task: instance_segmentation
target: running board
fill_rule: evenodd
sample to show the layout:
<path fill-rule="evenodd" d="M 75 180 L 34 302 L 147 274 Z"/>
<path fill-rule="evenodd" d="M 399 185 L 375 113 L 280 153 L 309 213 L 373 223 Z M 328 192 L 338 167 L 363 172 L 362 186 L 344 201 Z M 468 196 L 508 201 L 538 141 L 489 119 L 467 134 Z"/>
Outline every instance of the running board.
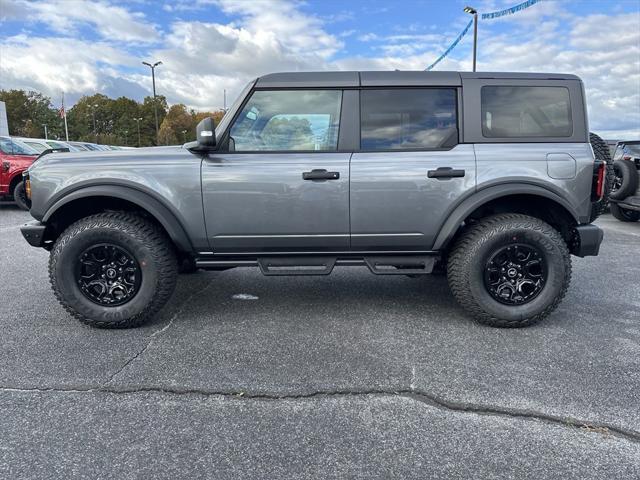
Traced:
<path fill-rule="evenodd" d="M 371 256 L 369 257 L 364 257 L 364 261 L 372 273 L 379 275 L 414 275 L 431 274 L 436 260 L 436 256 Z"/>
<path fill-rule="evenodd" d="M 336 263 L 337 257 L 286 257 L 282 258 L 272 257 L 262 258 L 258 258 L 257 261 L 262 273 L 267 276 L 274 275 L 327 275 L 331 273 Z"/>
<path fill-rule="evenodd" d="M 336 265 L 341 266 L 367 266 L 371 272 L 377 275 L 419 275 L 431 273 L 438 256 L 434 255 L 400 255 L 396 253 L 391 255 L 356 256 L 305 255 L 275 256 L 269 255 L 250 258 L 195 258 L 196 267 L 211 270 L 223 270 L 238 267 L 259 267 L 263 274 L 269 276 L 314 275 L 327 275 L 331 273 Z"/>

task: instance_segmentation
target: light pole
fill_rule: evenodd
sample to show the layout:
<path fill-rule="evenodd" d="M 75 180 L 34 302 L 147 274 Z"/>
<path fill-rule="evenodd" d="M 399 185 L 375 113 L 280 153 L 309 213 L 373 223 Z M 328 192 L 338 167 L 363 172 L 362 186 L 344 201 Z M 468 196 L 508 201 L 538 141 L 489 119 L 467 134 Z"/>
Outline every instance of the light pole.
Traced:
<path fill-rule="evenodd" d="M 183 136 L 183 143 L 186 143 L 186 136 L 187 130 L 182 130 Z"/>
<path fill-rule="evenodd" d="M 45 136 L 45 140 L 48 140 L 48 136 L 47 125 L 45 124 L 43 124 Z"/>
<path fill-rule="evenodd" d="M 473 67 L 472 72 L 476 72 L 477 45 L 477 37 L 478 15 L 477 10 L 472 7 L 467 6 L 464 8 L 464 12 L 473 15 L 474 27 L 473 51 Z"/>
<path fill-rule="evenodd" d="M 156 143 L 158 137 L 159 129 L 157 109 L 156 95 L 155 80 L 155 68 L 163 63 L 160 61 L 156 62 L 153 64 L 143 61 L 142 63 L 147 66 L 150 67 L 152 75 L 153 96 L 154 110 L 155 119 L 156 137 Z"/>
<path fill-rule="evenodd" d="M 98 141 L 98 135 L 96 125 L 95 111 L 97 107 L 98 109 L 98 104 L 94 104 L 93 106 L 92 104 L 92 109 L 93 127 L 95 139 L 95 142 L 97 145 Z"/>
<path fill-rule="evenodd" d="M 138 145 L 139 148 L 141 146 L 140 127 L 140 122 L 142 119 L 142 117 L 137 117 L 139 118 L 134 118 L 134 122 L 135 120 L 137 124 Z"/>
<path fill-rule="evenodd" d="M 128 146 L 128 130 L 124 130 L 125 138 L 125 146 Z"/>

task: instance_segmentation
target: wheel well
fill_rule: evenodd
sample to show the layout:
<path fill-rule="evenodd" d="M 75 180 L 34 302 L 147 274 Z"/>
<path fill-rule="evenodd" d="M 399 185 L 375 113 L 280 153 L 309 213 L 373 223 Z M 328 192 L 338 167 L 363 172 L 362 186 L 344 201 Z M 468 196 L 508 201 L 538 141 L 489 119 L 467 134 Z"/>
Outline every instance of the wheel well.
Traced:
<path fill-rule="evenodd" d="M 464 224 L 468 225 L 488 216 L 503 213 L 519 213 L 534 217 L 544 221 L 559 231 L 567 243 L 571 242 L 573 233 L 573 229 L 577 224 L 576 220 L 573 216 L 565 207 L 550 199 L 541 196 L 529 194 L 514 194 L 494 199 L 478 207 L 465 218 Z"/>
<path fill-rule="evenodd" d="M 51 240 L 55 241 L 60 234 L 71 224 L 81 219 L 94 214 L 112 211 L 123 211 L 134 212 L 150 220 L 163 230 L 167 237 L 171 239 L 171 236 L 164 226 L 149 211 L 133 202 L 119 198 L 104 196 L 90 196 L 76 199 L 63 205 L 53 213 L 46 223 L 50 226 L 47 229 L 46 240 Z"/>

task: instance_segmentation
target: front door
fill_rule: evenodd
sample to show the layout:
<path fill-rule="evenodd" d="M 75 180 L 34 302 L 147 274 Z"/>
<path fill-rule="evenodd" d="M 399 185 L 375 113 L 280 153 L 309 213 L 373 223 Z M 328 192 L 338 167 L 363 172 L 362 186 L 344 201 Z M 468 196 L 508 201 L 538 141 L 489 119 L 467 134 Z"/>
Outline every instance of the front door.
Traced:
<path fill-rule="evenodd" d="M 209 155 L 202 162 L 202 186 L 206 228 L 211 248 L 216 253 L 305 252 L 347 250 L 349 246 L 349 164 L 351 153 L 338 153 L 338 138 L 342 90 L 255 90 L 231 126 L 222 152 Z"/>

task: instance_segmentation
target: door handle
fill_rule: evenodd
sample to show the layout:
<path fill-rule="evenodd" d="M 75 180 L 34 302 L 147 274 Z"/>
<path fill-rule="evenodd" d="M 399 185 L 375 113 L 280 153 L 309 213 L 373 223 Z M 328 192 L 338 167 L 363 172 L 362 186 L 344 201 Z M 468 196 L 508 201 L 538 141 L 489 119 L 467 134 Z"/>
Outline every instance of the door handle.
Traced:
<path fill-rule="evenodd" d="M 339 172 L 330 172 L 325 169 L 315 169 L 309 172 L 303 172 L 302 176 L 304 180 L 313 180 L 311 181 L 320 180 L 335 180 L 340 178 Z"/>
<path fill-rule="evenodd" d="M 428 170 L 428 178 L 446 178 L 465 177 L 465 169 L 454 169 L 450 167 L 441 167 L 434 170 Z"/>

